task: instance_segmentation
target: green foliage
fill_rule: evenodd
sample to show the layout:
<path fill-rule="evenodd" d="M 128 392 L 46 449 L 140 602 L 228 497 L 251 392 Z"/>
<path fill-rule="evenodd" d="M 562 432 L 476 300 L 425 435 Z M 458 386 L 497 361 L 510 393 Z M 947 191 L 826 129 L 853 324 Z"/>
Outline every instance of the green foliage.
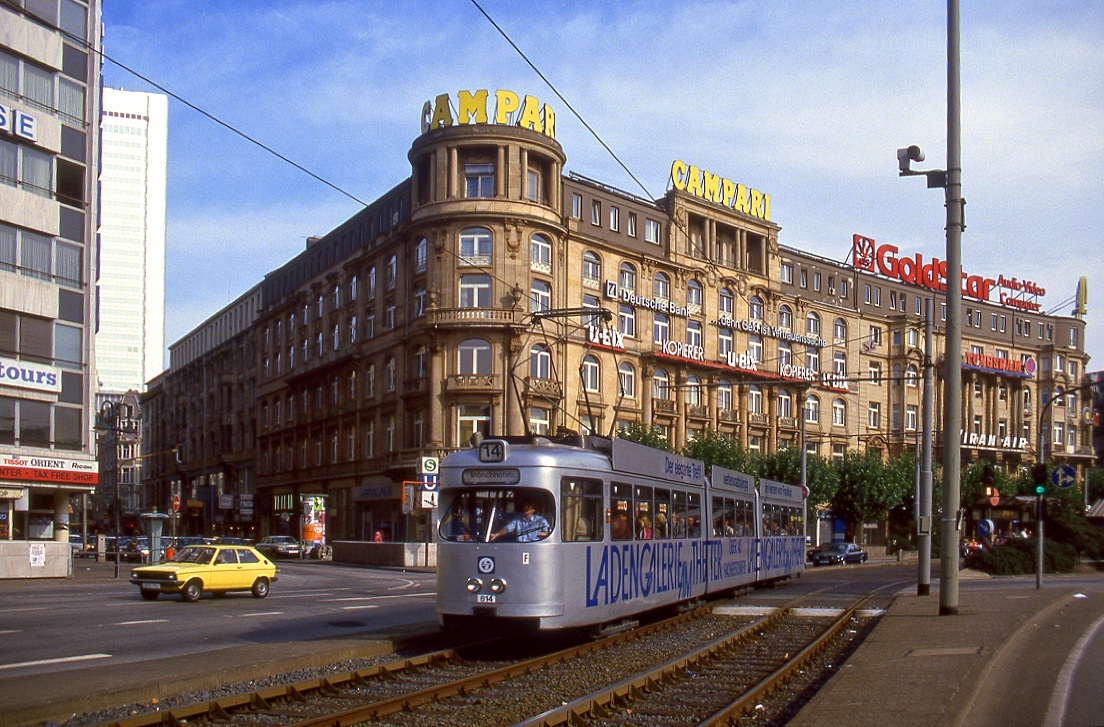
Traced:
<path fill-rule="evenodd" d="M 1088 484 L 1089 502 L 1094 503 L 1104 497 L 1104 469 L 1098 468 L 1093 468 L 1088 471 Z"/>
<path fill-rule="evenodd" d="M 666 451 L 672 451 L 671 446 L 667 439 L 662 436 L 659 429 L 646 426 L 638 422 L 632 422 L 627 429 L 623 429 L 618 432 L 617 436 L 626 440 L 649 446 Z"/>
<path fill-rule="evenodd" d="M 712 430 L 707 430 L 700 436 L 688 442 L 682 451 L 683 455 L 704 461 L 708 471 L 715 465 L 750 474 L 750 456 L 739 443 Z"/>
<path fill-rule="evenodd" d="M 982 551 L 969 555 L 965 560 L 966 567 L 996 575 L 1026 575 L 1035 573 L 1038 546 L 1037 539 L 1014 538 L 988 552 Z M 1044 534 L 1044 571 L 1052 573 L 1071 573 L 1077 566 L 1077 549 L 1070 544 L 1056 541 Z"/>
<path fill-rule="evenodd" d="M 847 523 L 848 538 L 852 538 L 857 526 L 865 522 L 874 522 L 884 519 L 892 508 L 902 503 L 906 494 L 913 490 L 913 477 L 902 474 L 908 469 L 904 464 L 887 468 L 878 454 L 869 452 L 865 453 L 849 452 L 836 464 L 839 474 L 839 486 L 831 501 L 832 513 Z"/>
<path fill-rule="evenodd" d="M 1104 557 L 1104 531 L 1088 522 L 1081 514 L 1081 503 L 1077 500 L 1075 491 L 1067 494 L 1047 497 L 1047 512 L 1044 535 L 1045 540 L 1068 544 L 1077 552 L 1084 553 L 1087 558 L 1097 559 Z"/>

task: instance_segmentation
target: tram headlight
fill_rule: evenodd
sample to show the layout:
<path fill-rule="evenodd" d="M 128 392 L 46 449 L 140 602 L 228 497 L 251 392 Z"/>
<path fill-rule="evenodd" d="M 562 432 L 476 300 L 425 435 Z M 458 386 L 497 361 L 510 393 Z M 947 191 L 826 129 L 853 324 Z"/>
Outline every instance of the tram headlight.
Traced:
<path fill-rule="evenodd" d="M 467 579 L 465 586 L 468 591 L 472 593 L 478 593 L 482 589 L 483 585 L 481 580 L 475 577 Z"/>
<path fill-rule="evenodd" d="M 496 594 L 500 594 L 506 590 L 506 583 L 504 580 L 496 578 L 490 582 L 490 589 L 492 593 Z"/>

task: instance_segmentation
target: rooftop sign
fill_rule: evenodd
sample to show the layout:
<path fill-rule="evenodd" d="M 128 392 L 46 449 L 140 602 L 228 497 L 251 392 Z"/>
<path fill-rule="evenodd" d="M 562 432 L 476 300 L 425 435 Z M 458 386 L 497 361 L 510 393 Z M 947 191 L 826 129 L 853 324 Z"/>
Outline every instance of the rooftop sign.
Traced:
<path fill-rule="evenodd" d="M 770 221 L 770 195 L 761 192 L 686 163 L 677 159 L 672 165 L 671 180 L 675 188 L 702 199 L 766 221 Z"/>
<path fill-rule="evenodd" d="M 555 114 L 552 108 L 546 104 L 541 104 L 535 97 L 527 95 L 520 97 L 514 92 L 506 90 L 496 90 L 493 99 L 493 112 L 491 97 L 487 90 L 471 91 L 459 91 L 456 96 L 456 116 L 452 112 L 453 108 L 449 94 L 440 94 L 432 101 L 426 101 L 422 108 L 421 125 L 422 133 L 435 129 L 449 127 L 454 125 L 485 124 L 512 125 L 536 131 L 555 139 Z"/>

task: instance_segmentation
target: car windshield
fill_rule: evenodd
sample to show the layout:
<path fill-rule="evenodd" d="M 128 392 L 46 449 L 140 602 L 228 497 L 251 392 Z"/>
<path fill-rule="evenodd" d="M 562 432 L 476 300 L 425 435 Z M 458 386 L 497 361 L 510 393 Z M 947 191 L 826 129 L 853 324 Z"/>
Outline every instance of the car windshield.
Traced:
<path fill-rule="evenodd" d="M 443 541 L 488 542 L 493 539 L 499 542 L 531 542 L 547 538 L 555 526 L 555 509 L 552 494 L 548 491 L 529 488 L 497 488 L 478 490 L 465 490 L 454 497 L 446 506 L 446 513 L 440 522 L 439 531 Z M 532 512 L 525 512 L 529 505 Z"/>
<path fill-rule="evenodd" d="M 187 547 L 178 552 L 172 559 L 173 562 L 204 564 L 209 564 L 216 550 L 210 547 L 203 547 L 193 546 Z"/>
<path fill-rule="evenodd" d="M 831 546 L 830 551 L 833 552 L 842 553 L 847 552 L 848 548 L 848 543 L 835 543 Z"/>

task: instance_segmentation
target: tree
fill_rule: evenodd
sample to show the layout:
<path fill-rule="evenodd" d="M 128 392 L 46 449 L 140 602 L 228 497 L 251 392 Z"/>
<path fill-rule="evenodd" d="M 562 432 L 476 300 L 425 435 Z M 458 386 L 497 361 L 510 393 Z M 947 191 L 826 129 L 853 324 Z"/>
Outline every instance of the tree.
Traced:
<path fill-rule="evenodd" d="M 683 455 L 704 461 L 708 472 L 714 465 L 749 474 L 755 474 L 751 469 L 751 459 L 748 452 L 737 442 L 714 431 L 708 430 L 688 442 L 682 451 Z"/>
<path fill-rule="evenodd" d="M 672 451 L 671 445 L 666 438 L 662 436 L 659 429 L 654 427 L 648 427 L 638 422 L 632 422 L 627 429 L 621 429 L 616 436 L 630 441 L 666 451 Z"/>
<path fill-rule="evenodd" d="M 878 453 L 866 453 L 848 452 L 836 466 L 839 473 L 839 486 L 831 502 L 833 514 L 846 523 L 848 539 L 854 539 L 861 523 L 882 521 L 892 508 L 903 501 L 904 495 L 912 489 L 912 477 L 903 482 L 898 469 L 887 469 Z"/>

